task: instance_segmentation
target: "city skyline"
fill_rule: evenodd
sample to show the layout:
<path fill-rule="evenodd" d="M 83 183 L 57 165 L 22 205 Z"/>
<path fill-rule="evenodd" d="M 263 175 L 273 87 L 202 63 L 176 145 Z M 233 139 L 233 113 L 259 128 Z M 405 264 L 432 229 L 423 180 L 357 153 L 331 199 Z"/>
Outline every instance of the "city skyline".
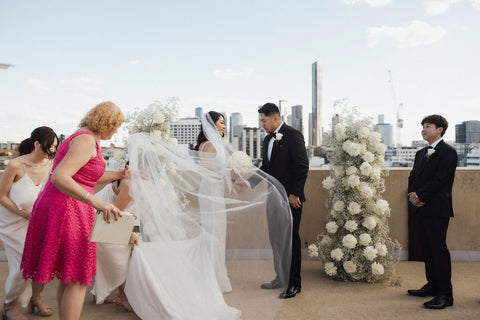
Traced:
<path fill-rule="evenodd" d="M 169 97 L 178 97 L 180 102 L 179 117 L 192 117 L 196 107 L 228 113 L 241 112 L 247 127 L 258 126 L 257 107 L 267 102 L 287 101 L 288 106 L 303 105 L 304 135 L 308 142 L 308 115 L 312 109 L 312 63 L 316 61 L 322 66 L 322 126 L 324 131 L 329 131 L 336 101 L 347 98 L 349 106 L 356 106 L 363 115 L 376 119 L 378 114 L 385 114 L 385 122 L 395 125 L 395 110 L 387 73 L 390 69 L 394 76 L 397 101 L 403 104 L 403 144 L 420 139 L 420 121 L 426 114 L 441 113 L 451 123 L 445 137 L 447 141 L 455 141 L 455 125 L 465 121 L 480 119 L 480 97 L 478 83 L 480 48 L 478 22 L 480 5 L 474 0 L 408 1 L 392 0 L 357 0 L 305 1 L 294 5 L 288 1 L 257 1 L 250 3 L 226 3 L 214 1 L 167 3 L 147 0 L 139 4 L 124 0 L 99 2 L 88 0 L 77 3 L 48 0 L 44 1 L 4 2 L 0 5 L 0 64 L 15 66 L 0 69 L 0 140 L 21 141 L 37 126 L 49 125 L 58 133 L 71 134 L 87 110 L 101 101 L 112 100 L 127 113 L 156 101 L 164 101 Z"/>

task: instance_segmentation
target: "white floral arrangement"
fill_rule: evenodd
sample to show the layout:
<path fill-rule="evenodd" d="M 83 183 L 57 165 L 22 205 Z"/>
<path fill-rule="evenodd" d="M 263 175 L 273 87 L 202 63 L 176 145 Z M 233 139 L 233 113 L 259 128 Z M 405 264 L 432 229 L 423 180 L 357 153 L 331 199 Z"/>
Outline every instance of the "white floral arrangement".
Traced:
<path fill-rule="evenodd" d="M 356 110 L 345 110 L 340 122 L 333 128 L 332 144 L 335 148 L 333 154 L 329 157 L 330 165 L 330 176 L 323 180 L 323 186 L 328 190 L 330 195 L 327 206 L 331 208 L 327 218 L 326 233 L 319 235 L 317 243 L 309 246 L 310 257 L 318 257 L 323 261 L 326 274 L 332 277 L 348 281 L 361 281 L 374 282 L 385 281 L 391 284 L 398 284 L 399 280 L 395 271 L 395 264 L 398 260 L 401 247 L 399 243 L 389 238 L 388 218 L 391 212 L 388 202 L 380 197 L 385 189 L 383 175 L 386 171 L 381 168 L 385 163 L 384 159 L 386 147 L 381 141 L 381 137 L 370 119 L 363 119 Z"/>
<path fill-rule="evenodd" d="M 178 121 L 178 98 L 169 98 L 165 104 L 158 101 L 156 101 L 143 109 L 137 109 L 132 113 L 127 115 L 126 121 L 128 132 L 132 134 L 143 132 L 149 133 L 161 138 L 168 142 L 174 146 L 179 145 L 176 139 L 170 137 L 170 123 Z"/>
<path fill-rule="evenodd" d="M 233 169 L 236 173 L 241 175 L 243 176 L 248 174 L 252 168 L 253 166 L 252 159 L 245 152 L 241 151 L 234 151 L 228 159 L 227 162 L 229 168 Z"/>

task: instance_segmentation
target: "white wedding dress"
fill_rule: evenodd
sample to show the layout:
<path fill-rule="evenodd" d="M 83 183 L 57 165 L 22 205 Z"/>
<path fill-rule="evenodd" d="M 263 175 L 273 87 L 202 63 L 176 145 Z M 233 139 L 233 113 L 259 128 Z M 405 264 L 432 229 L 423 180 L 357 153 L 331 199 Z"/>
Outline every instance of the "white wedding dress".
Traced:
<path fill-rule="evenodd" d="M 0 205 L 0 240 L 3 242 L 8 262 L 9 272 L 5 285 L 6 294 L 5 303 L 9 303 L 17 299 L 19 305 L 25 307 L 30 299 L 32 293 L 31 286 L 31 282 L 23 279 L 20 267 L 27 230 L 29 221 L 5 208 L 4 206 Z M 43 188 L 47 178 L 37 186 L 26 172 L 18 181 L 13 183 L 9 192 L 8 197 L 16 204 L 18 208 L 31 212 L 39 193 Z"/>
<path fill-rule="evenodd" d="M 109 295 L 113 293 L 116 289 L 126 281 L 131 252 L 131 245 L 123 245 L 103 243 L 97 243 L 97 257 L 95 283 L 91 293 L 96 296 L 96 304 L 102 304 Z M 101 190 L 95 194 L 96 197 L 106 202 L 113 203 L 117 197 L 113 190 L 112 185 L 108 184 Z M 133 201 L 130 201 L 124 211 L 130 211 L 133 205 Z"/>

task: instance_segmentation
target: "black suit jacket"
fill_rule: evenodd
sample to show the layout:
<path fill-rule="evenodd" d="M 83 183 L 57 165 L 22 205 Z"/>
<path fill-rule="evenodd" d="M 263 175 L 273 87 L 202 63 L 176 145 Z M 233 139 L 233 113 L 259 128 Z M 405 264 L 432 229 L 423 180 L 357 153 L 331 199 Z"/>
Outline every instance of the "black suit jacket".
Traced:
<path fill-rule="evenodd" d="M 267 155 L 268 151 L 269 136 L 265 137 L 263 144 L 263 160 L 260 169 L 274 177 L 284 186 L 288 195 L 291 194 L 299 196 L 302 203 L 306 200 L 304 193 L 304 187 L 307 177 L 309 168 L 309 164 L 303 135 L 297 130 L 289 126 L 284 123 L 281 127 L 279 131 L 283 136 L 281 140 L 275 140 L 269 162 Z"/>
<path fill-rule="evenodd" d="M 453 217 L 452 190 L 457 162 L 457 153 L 453 148 L 442 140 L 437 145 L 434 152 L 431 156 L 427 157 L 427 146 L 416 153 L 414 165 L 412 170 L 409 175 L 408 192 L 415 192 L 421 201 L 426 204 L 422 207 L 416 208 L 416 212 L 424 216 L 441 217 Z"/>

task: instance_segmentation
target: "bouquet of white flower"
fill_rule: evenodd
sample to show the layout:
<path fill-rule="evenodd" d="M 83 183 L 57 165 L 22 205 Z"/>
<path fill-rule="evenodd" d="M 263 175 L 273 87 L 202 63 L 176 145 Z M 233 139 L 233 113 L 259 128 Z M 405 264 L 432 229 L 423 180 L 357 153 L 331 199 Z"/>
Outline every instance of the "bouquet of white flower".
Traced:
<path fill-rule="evenodd" d="M 244 176 L 248 174 L 252 168 L 253 166 L 252 160 L 245 152 L 241 151 L 236 151 L 231 154 L 227 161 L 228 167 L 232 169 L 238 174 L 242 176 Z"/>

